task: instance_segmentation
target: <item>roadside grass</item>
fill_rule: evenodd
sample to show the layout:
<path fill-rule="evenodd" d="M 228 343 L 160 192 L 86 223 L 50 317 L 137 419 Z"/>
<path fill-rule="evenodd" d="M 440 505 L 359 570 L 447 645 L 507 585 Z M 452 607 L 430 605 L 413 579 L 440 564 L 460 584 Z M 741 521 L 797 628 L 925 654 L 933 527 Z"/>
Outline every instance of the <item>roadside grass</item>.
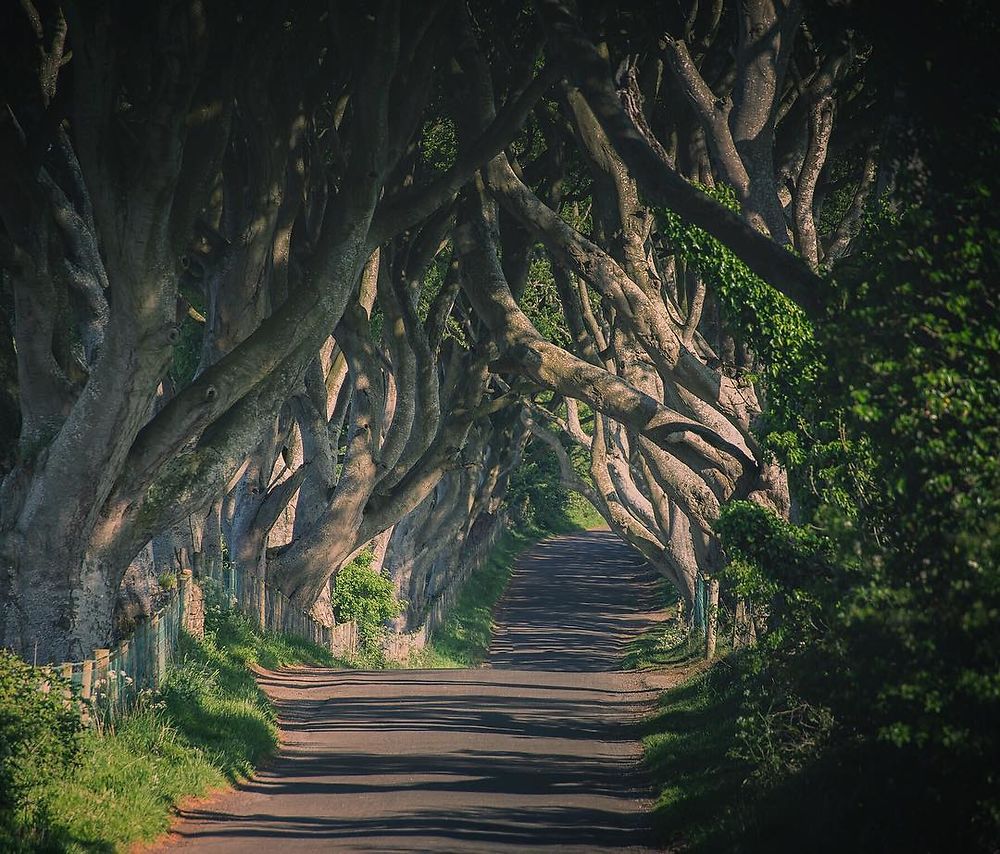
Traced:
<path fill-rule="evenodd" d="M 488 561 L 468 578 L 454 606 L 443 624 L 436 630 L 425 648 L 413 653 L 408 661 L 399 666 L 411 669 L 438 669 L 476 667 L 485 660 L 492 636 L 494 608 L 506 589 L 512 575 L 517 558 L 530 547 L 547 536 L 586 530 L 603 525 L 603 519 L 589 503 L 574 495 L 563 518 L 551 521 L 546 528 L 528 527 L 522 530 L 508 530 L 499 539 Z"/>
<path fill-rule="evenodd" d="M 788 851 L 832 852 L 855 851 L 981 851 L 970 826 L 968 839 L 955 835 L 953 828 L 941 828 L 941 837 L 913 818 L 913 811 L 899 808 L 900 802 L 930 809 L 921 764 L 905 762 L 891 745 L 880 746 L 874 756 L 870 747 L 834 751 L 800 767 L 787 767 L 762 779 L 759 766 L 733 755 L 739 725 L 742 682 L 738 675 L 742 666 L 736 652 L 661 694 L 657 711 L 643 723 L 643 742 L 646 766 L 658 794 L 653 810 L 654 829 L 664 850 L 719 854 Z"/>
<path fill-rule="evenodd" d="M 724 659 L 662 694 L 657 711 L 645 722 L 643 742 L 646 764 L 659 794 L 653 809 L 654 824 L 661 843 L 671 850 L 680 849 L 696 851 L 731 850 L 732 830 L 741 816 L 743 782 L 751 771 L 748 764 L 729 755 L 735 739 L 739 705 L 739 691 L 731 670 Z"/>
<path fill-rule="evenodd" d="M 674 618 L 669 618 L 654 625 L 626 644 L 622 665 L 623 669 L 632 670 L 640 670 L 670 667 L 687 663 L 697 654 L 690 643 L 688 634 Z M 678 597 L 676 591 L 664 578 L 658 582 L 660 595 L 658 597 L 666 610 L 675 607 Z"/>
<path fill-rule="evenodd" d="M 327 651 L 305 641 L 256 630 L 242 614 L 210 608 L 206 616 L 206 635 L 201 641 L 183 635 L 178 656 L 159 695 L 143 695 L 132 713 L 102 730 L 84 733 L 79 764 L 62 779 L 49 783 L 46 837 L 24 848 L 77 852 L 104 852 L 126 850 L 132 843 L 152 840 L 169 828 L 173 808 L 182 798 L 195 797 L 246 778 L 258 763 L 278 746 L 275 712 L 253 677 L 252 666 L 270 668 L 299 665 L 344 666 Z"/>

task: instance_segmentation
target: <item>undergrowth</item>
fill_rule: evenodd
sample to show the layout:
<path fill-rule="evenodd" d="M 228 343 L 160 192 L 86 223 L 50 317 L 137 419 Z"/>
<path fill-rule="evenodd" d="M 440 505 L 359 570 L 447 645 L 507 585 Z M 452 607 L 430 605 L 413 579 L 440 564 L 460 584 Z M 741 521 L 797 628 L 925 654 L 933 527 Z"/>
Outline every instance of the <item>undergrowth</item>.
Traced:
<path fill-rule="evenodd" d="M 729 754 L 737 726 L 739 692 L 724 661 L 667 691 L 661 696 L 658 709 L 645 724 L 644 745 L 646 764 L 660 793 L 653 808 L 655 826 L 664 843 L 672 850 L 678 847 L 694 850 L 726 850 L 725 846 L 716 847 L 734 821 L 734 816 L 739 810 L 741 785 L 748 772 L 748 765 Z"/>

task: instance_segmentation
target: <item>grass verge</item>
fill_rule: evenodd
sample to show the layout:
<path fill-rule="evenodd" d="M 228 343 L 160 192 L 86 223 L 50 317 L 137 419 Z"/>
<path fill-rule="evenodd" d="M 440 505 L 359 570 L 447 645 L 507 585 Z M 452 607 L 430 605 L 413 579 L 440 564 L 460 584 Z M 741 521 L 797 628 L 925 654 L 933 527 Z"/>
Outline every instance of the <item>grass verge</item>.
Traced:
<path fill-rule="evenodd" d="M 822 754 L 800 766 L 790 765 L 763 774 L 760 763 L 735 756 L 741 717 L 742 681 L 738 654 L 734 654 L 662 694 L 657 712 L 644 723 L 645 760 L 659 795 L 652 811 L 659 841 L 666 850 L 718 854 L 747 854 L 808 851 L 820 854 L 846 852 L 925 851 L 987 851 L 975 827 L 958 828 L 938 820 L 934 796 L 926 796 L 926 767 L 915 754 L 909 761 L 890 745 L 852 745 Z"/>
<path fill-rule="evenodd" d="M 258 631 L 240 614 L 209 608 L 204 640 L 183 636 L 179 655 L 159 695 L 142 696 L 134 712 L 102 731 L 84 733 L 79 764 L 62 779 L 51 782 L 46 801 L 48 805 L 46 838 L 38 846 L 45 850 L 100 852 L 123 850 L 133 843 L 153 839 L 168 830 L 173 808 L 182 798 L 201 795 L 249 776 L 257 763 L 277 747 L 275 711 L 254 680 L 251 665 L 269 668 L 298 665 L 341 666 L 325 649 L 293 638 Z"/>
<path fill-rule="evenodd" d="M 746 763 L 732 757 L 730 751 L 735 739 L 739 705 L 739 693 L 729 667 L 723 660 L 661 695 L 658 710 L 646 721 L 643 742 L 646 763 L 659 792 L 653 811 L 655 826 L 662 843 L 670 850 L 681 848 L 694 851 L 729 850 L 723 840 L 733 841 L 730 833 L 741 807 L 740 791 L 750 769 Z"/>

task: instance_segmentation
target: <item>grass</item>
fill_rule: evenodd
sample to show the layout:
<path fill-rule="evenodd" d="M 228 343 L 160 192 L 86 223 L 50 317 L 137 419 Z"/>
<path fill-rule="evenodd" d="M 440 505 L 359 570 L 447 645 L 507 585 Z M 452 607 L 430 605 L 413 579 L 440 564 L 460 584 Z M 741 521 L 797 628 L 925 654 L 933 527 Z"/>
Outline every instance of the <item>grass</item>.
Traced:
<path fill-rule="evenodd" d="M 662 844 L 669 850 L 733 851 L 740 846 L 734 829 L 742 827 L 746 817 L 743 801 L 743 784 L 751 769 L 746 763 L 729 755 L 735 742 L 740 695 L 732 664 L 725 630 L 719 633 L 718 658 L 710 668 L 704 661 L 704 640 L 693 641 L 685 626 L 674 618 L 658 623 L 627 644 L 622 667 L 634 670 L 695 667 L 692 675 L 660 696 L 657 710 L 643 724 L 644 760 L 659 794 L 653 809 L 654 825 Z M 662 599 L 668 608 L 677 604 L 677 592 L 664 580 L 662 584 Z"/>
<path fill-rule="evenodd" d="M 201 795 L 247 777 L 258 763 L 278 746 L 275 711 L 254 680 L 251 665 L 273 668 L 296 665 L 339 666 L 343 664 L 321 647 L 292 638 L 258 631 L 240 614 L 209 609 L 204 640 L 182 637 L 180 653 L 159 695 L 142 697 L 135 711 L 104 731 L 84 734 L 79 765 L 62 779 L 50 783 L 46 849 L 79 852 L 107 852 L 127 849 L 134 842 L 151 840 L 168 829 L 174 805 L 182 798 Z"/>
<path fill-rule="evenodd" d="M 643 743 L 646 763 L 660 793 L 653 810 L 655 826 L 664 845 L 672 850 L 682 845 L 687 850 L 726 850 L 731 838 L 728 832 L 741 808 L 740 791 L 750 769 L 745 763 L 728 755 L 735 738 L 739 704 L 738 688 L 724 660 L 664 693 L 655 714 L 646 722 Z"/>
<path fill-rule="evenodd" d="M 684 664 L 696 654 L 689 642 L 689 635 L 675 619 L 669 618 L 652 626 L 640 635 L 627 643 L 622 663 L 624 669 L 637 670 L 663 668 Z M 675 607 L 678 599 L 676 591 L 664 578 L 659 581 L 660 599 L 666 608 Z"/>
<path fill-rule="evenodd" d="M 501 537 L 486 563 L 470 576 L 444 624 L 436 630 L 425 648 L 414 653 L 404 666 L 408 668 L 431 669 L 476 667 L 484 661 L 492 638 L 494 608 L 507 587 L 519 555 L 546 536 L 584 530 L 602 525 L 603 520 L 590 504 L 574 494 L 563 517 L 549 521 L 545 527 L 530 527 L 520 531 L 508 530 Z"/>
<path fill-rule="evenodd" d="M 938 795 L 926 788 L 926 767 L 918 750 L 904 755 L 890 745 L 847 744 L 816 756 L 799 767 L 786 766 L 762 777 L 758 766 L 733 756 L 741 713 L 740 661 L 734 654 L 662 694 L 657 711 L 644 724 L 645 761 L 659 794 L 652 811 L 659 842 L 666 850 L 718 854 L 772 854 L 776 852 L 986 851 L 979 827 L 960 828 L 939 819 L 941 806 Z"/>

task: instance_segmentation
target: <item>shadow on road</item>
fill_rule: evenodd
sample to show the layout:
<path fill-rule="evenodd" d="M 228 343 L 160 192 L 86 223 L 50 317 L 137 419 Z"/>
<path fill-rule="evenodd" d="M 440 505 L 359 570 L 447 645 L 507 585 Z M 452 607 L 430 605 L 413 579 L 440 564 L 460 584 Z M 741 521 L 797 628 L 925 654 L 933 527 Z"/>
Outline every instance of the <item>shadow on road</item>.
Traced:
<path fill-rule="evenodd" d="M 261 682 L 278 706 L 283 738 L 282 753 L 252 781 L 207 807 L 186 811 L 175 833 L 175 845 L 213 851 L 577 851 L 648 850 L 649 826 L 643 806 L 649 795 L 640 765 L 639 720 L 642 709 L 656 697 L 634 675 L 618 672 L 626 643 L 662 617 L 654 573 L 609 533 L 593 532 L 545 541 L 523 558 L 497 613 L 497 628 L 486 668 L 472 670 L 350 672 L 318 669 L 287 671 L 266 675 Z"/>

